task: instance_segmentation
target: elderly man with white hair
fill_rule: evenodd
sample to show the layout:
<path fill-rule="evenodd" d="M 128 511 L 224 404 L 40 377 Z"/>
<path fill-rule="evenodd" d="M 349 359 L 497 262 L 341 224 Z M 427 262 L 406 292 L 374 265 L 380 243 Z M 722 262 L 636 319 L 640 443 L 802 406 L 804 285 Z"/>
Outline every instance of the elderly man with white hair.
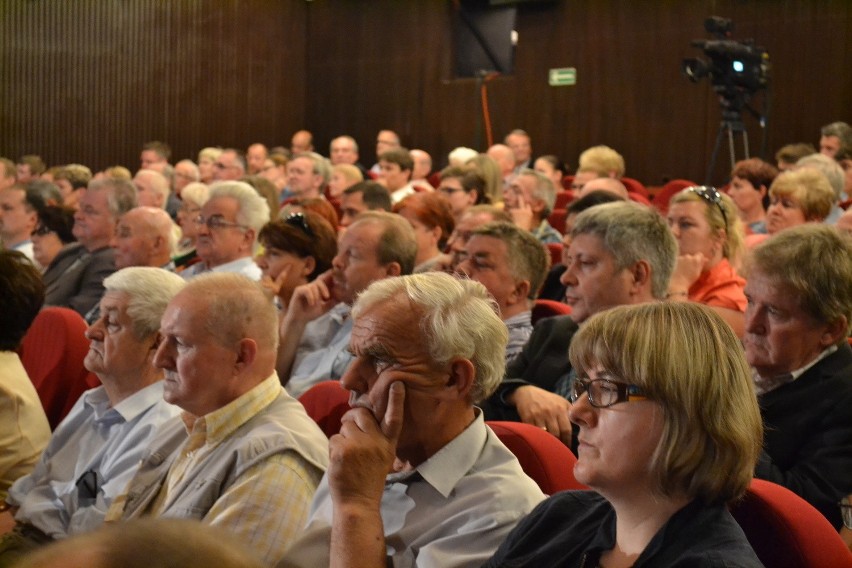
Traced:
<path fill-rule="evenodd" d="M 98 376 L 103 385 L 85 392 L 55 431 L 34 470 L 14 483 L 0 513 L 0 531 L 7 533 L 0 541 L 0 566 L 10 562 L 19 554 L 53 540 L 92 530 L 100 525 L 114 497 L 122 492 L 133 474 L 144 450 L 161 424 L 178 414 L 179 409 L 164 401 L 163 372 L 152 365 L 160 338 L 160 319 L 171 299 L 186 283 L 178 276 L 158 268 L 131 267 L 119 271 L 103 280 L 106 291 L 100 302 L 100 316 L 85 333 L 91 344 L 84 362 L 87 368 Z"/>
<path fill-rule="evenodd" d="M 209 198 L 202 208 L 200 213 L 194 220 L 197 231 L 196 242 L 196 251 L 201 261 L 189 267 L 181 275 L 188 279 L 207 271 L 240 273 L 256 281 L 261 280 L 261 271 L 253 261 L 253 256 L 259 231 L 270 219 L 269 205 L 251 186 L 243 182 L 218 182 L 210 186 Z"/>
<path fill-rule="evenodd" d="M 355 358 L 340 381 L 351 393 L 351 409 L 343 418 L 340 434 L 330 438 L 330 464 L 314 498 L 310 519 L 303 535 L 291 546 L 280 566 L 439 566 L 443 568 L 482 565 L 521 517 L 545 497 L 535 483 L 523 472 L 516 458 L 487 426 L 474 402 L 488 396 L 500 382 L 508 333 L 486 289 L 480 283 L 435 272 L 377 280 L 361 294 L 352 309 L 353 326 L 349 348 Z"/>

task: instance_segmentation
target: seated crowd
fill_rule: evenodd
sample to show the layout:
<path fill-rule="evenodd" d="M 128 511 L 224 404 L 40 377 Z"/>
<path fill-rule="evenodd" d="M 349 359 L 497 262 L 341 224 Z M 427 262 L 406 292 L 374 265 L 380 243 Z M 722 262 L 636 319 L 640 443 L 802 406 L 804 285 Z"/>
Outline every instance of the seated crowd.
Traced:
<path fill-rule="evenodd" d="M 457 147 L 437 173 L 426 151 L 405 149 L 395 131 L 378 132 L 374 167 L 364 167 L 352 136 L 334 138 L 327 159 L 315 151 L 310 131 L 297 131 L 289 147 L 203 148 L 196 159 L 170 164 L 171 150 L 162 141 L 144 144 L 136 175 L 120 165 L 95 173 L 79 163 L 50 168 L 36 155 L 0 160 L 0 414 L 7 426 L 0 440 L 0 566 L 54 566 L 83 549 L 91 566 L 141 554 L 155 544 L 182 563 L 181 538 L 195 555 L 223 566 L 563 566 L 763 565 L 728 507 L 742 499 L 754 477 L 785 487 L 811 505 L 852 549 L 852 339 L 852 208 L 852 127 L 834 122 L 821 130 L 820 151 L 801 143 L 783 147 L 772 164 L 754 158 L 735 163 L 726 188 L 690 185 L 658 201 L 626 173 L 625 159 L 610 147 L 594 146 L 581 153 L 574 175 L 557 155 L 534 156 L 530 135 L 518 129 L 484 152 Z M 53 432 L 22 357 L 27 330 L 45 308 L 61 309 L 87 324 L 85 367 L 101 384 L 85 392 Z M 496 420 L 527 423 L 577 456 L 572 475 L 587 489 L 546 496 L 487 424 Z M 349 392 L 350 408 L 330 439 L 297 400 L 317 385 L 333 379 Z"/>

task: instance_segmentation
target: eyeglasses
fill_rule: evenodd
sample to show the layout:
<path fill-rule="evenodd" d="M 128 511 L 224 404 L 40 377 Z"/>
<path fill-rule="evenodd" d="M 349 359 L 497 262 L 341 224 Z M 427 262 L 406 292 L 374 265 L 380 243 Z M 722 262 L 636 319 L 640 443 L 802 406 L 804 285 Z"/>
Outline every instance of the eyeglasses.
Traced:
<path fill-rule="evenodd" d="M 283 221 L 288 225 L 296 227 L 302 230 L 307 236 L 312 237 L 315 235 L 307 222 L 307 220 L 304 214 L 300 212 L 296 212 L 298 213 L 293 213 L 287 216 Z"/>
<path fill-rule="evenodd" d="M 722 204 L 722 200 L 720 192 L 715 187 L 709 186 L 693 186 L 686 188 L 686 191 L 691 191 L 699 196 L 709 203 L 714 204 L 718 207 L 723 219 L 725 228 L 727 229 L 728 225 L 727 217 Z"/>
<path fill-rule="evenodd" d="M 628 402 L 648 399 L 638 385 L 619 382 L 608 379 L 599 379 L 591 380 L 575 379 L 573 383 L 569 399 L 573 403 L 585 392 L 591 405 L 596 408 L 607 408 L 621 402 Z"/>
<path fill-rule="evenodd" d="M 466 191 L 462 188 L 457 188 L 445 186 L 441 187 L 439 187 L 439 191 L 444 194 L 447 195 L 451 195 L 457 192 L 462 192 Z"/>
<path fill-rule="evenodd" d="M 850 504 L 848 497 L 844 497 L 839 504 L 841 511 L 844 526 L 849 529 L 852 529 L 852 504 Z"/>
<path fill-rule="evenodd" d="M 208 229 L 212 231 L 214 230 L 228 228 L 238 228 L 242 230 L 247 230 L 249 227 L 237 223 L 225 221 L 223 216 L 216 214 L 205 219 L 203 215 L 198 215 L 194 220 L 195 224 L 200 225 L 206 225 Z"/>

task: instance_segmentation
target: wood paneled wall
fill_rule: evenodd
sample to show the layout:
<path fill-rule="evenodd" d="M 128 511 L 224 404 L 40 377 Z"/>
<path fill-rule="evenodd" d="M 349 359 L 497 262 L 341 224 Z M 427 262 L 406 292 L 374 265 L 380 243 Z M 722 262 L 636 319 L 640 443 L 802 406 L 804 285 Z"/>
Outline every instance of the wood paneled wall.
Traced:
<path fill-rule="evenodd" d="M 483 149 L 479 86 L 474 79 L 453 79 L 452 25 L 455 7 L 446 0 L 174 0 L 166 3 L 153 0 L 7 0 L 0 4 L 0 154 L 15 158 L 24 153 L 41 153 L 50 163 L 83 162 L 96 169 L 119 162 L 135 168 L 141 143 L 155 138 L 170 142 L 177 158 L 192 156 L 205 145 L 287 144 L 293 131 L 304 127 L 314 131 L 317 149 L 325 152 L 332 137 L 346 132 L 359 140 L 364 164 L 373 163 L 375 135 L 380 128 L 397 129 L 407 146 L 427 149 L 441 166 L 448 151 L 461 144 Z M 702 181 L 720 120 L 719 106 L 707 81 L 692 85 L 680 73 L 680 59 L 704 55 L 689 42 L 706 36 L 702 20 L 712 14 L 735 19 L 734 39 L 754 38 L 771 53 L 773 68 L 772 109 L 767 133 L 770 157 L 785 142 L 818 142 L 818 127 L 834 120 L 852 121 L 852 4 L 846 0 L 667 0 L 656 2 L 621 0 L 558 0 L 518 7 L 515 74 L 488 82 L 492 126 L 498 139 L 514 127 L 527 129 L 537 153 L 557 153 L 575 167 L 578 154 L 589 145 L 605 143 L 619 150 L 626 158 L 629 175 L 653 186 L 672 176 Z M 578 83 L 572 87 L 548 87 L 547 70 L 556 67 L 577 67 Z M 762 133 L 755 119 L 746 117 L 753 156 L 759 151 Z M 724 146 L 713 180 L 721 184 L 730 165 Z"/>

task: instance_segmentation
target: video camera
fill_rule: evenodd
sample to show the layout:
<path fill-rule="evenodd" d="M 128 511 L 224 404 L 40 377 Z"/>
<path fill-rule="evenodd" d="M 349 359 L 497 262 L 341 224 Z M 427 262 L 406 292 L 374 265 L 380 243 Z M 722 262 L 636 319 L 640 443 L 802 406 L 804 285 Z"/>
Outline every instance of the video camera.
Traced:
<path fill-rule="evenodd" d="M 739 112 L 753 93 L 768 86 L 770 77 L 770 65 L 769 54 L 764 48 L 755 46 L 753 40 L 737 41 L 730 39 L 733 23 L 730 19 L 713 16 L 705 20 L 704 25 L 707 32 L 712 34 L 718 39 L 710 40 L 693 40 L 690 45 L 700 48 L 709 59 L 709 63 L 699 58 L 684 59 L 681 67 L 683 72 L 691 82 L 699 82 L 704 76 L 709 76 L 715 92 L 721 96 L 723 106 Z"/>

